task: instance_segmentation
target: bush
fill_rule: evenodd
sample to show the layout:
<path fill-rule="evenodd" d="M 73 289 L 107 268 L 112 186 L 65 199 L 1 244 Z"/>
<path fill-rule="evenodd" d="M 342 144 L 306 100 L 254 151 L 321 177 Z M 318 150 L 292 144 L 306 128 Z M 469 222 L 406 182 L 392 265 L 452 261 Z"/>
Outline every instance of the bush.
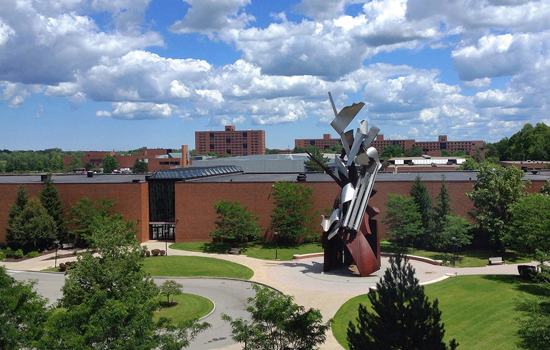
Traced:
<path fill-rule="evenodd" d="M 66 269 L 68 270 L 73 269 L 77 267 L 76 262 L 77 261 L 69 261 L 65 263 Z"/>
<path fill-rule="evenodd" d="M 165 255 L 165 251 L 164 250 L 160 250 L 160 255 L 163 256 Z"/>
<path fill-rule="evenodd" d="M 5 254 L 7 258 L 12 258 L 14 257 L 14 253 L 11 249 L 11 248 L 8 247 L 5 251 Z"/>
<path fill-rule="evenodd" d="M 8 248 L 8 245 L 6 241 L 0 241 L 0 249 L 4 250 Z"/>
<path fill-rule="evenodd" d="M 60 263 L 59 266 L 59 271 L 63 272 L 66 271 L 67 268 L 65 264 L 64 263 Z"/>
<path fill-rule="evenodd" d="M 24 250 L 21 249 L 17 250 L 14 254 L 14 258 L 19 259 L 23 257 L 24 256 L 23 251 Z"/>
<path fill-rule="evenodd" d="M 158 256 L 160 252 L 160 250 L 158 249 L 154 249 L 150 252 L 152 252 L 153 256 Z"/>
<path fill-rule="evenodd" d="M 5 253 L 1 252 L 0 253 L 0 261 L 2 261 L 6 259 L 6 257 Z"/>
<path fill-rule="evenodd" d="M 39 256 L 40 255 L 38 251 L 33 251 L 29 252 L 26 256 L 28 258 L 34 258 Z"/>
<path fill-rule="evenodd" d="M 145 253 L 146 257 L 150 257 L 150 253 L 151 254 L 149 250 L 145 251 Z"/>

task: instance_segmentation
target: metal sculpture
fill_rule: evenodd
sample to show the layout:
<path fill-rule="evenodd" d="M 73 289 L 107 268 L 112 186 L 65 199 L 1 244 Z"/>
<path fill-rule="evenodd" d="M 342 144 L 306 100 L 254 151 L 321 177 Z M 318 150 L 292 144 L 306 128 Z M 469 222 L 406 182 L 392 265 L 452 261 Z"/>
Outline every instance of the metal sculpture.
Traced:
<path fill-rule="evenodd" d="M 338 266 L 355 264 L 361 276 L 367 276 L 380 269 L 380 248 L 377 230 L 377 221 L 372 218 L 379 213 L 378 209 L 368 205 L 369 198 L 377 192 L 372 189 L 376 176 L 381 167 L 378 152 L 374 147 L 369 147 L 379 132 L 379 128 L 373 126 L 368 130 L 366 120 L 362 120 L 354 136 L 353 130 L 344 131 L 362 108 L 364 103 L 353 104 L 337 112 L 330 91 L 329 96 L 336 118 L 330 124 L 340 136 L 343 148 L 341 155 L 335 158 L 335 170 L 324 169 L 341 187 L 341 191 L 334 204 L 332 214 L 328 218 L 324 216 L 321 224 L 323 228 L 324 266 L 324 272 Z"/>

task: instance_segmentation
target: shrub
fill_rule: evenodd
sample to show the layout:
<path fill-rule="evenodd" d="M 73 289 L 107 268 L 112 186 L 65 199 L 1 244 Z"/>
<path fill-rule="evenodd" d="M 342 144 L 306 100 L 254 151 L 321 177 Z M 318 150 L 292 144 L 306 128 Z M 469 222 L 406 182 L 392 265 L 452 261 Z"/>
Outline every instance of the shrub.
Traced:
<path fill-rule="evenodd" d="M 151 254 L 149 250 L 145 251 L 145 253 L 146 257 L 150 257 L 150 253 Z"/>
<path fill-rule="evenodd" d="M 21 249 L 17 250 L 14 254 L 14 258 L 18 259 L 22 258 L 24 254 L 23 255 L 23 251 L 24 250 Z"/>
<path fill-rule="evenodd" d="M 6 259 L 6 255 L 2 252 L 0 252 L 0 261 L 1 261 Z"/>
<path fill-rule="evenodd" d="M 67 269 L 65 264 L 64 263 L 60 263 L 59 266 L 59 271 L 63 272 L 67 270 L 65 269 Z"/>
<path fill-rule="evenodd" d="M 8 245 L 6 241 L 0 241 L 0 249 L 4 250 L 8 248 Z"/>
<path fill-rule="evenodd" d="M 160 252 L 160 250 L 158 249 L 154 249 L 150 252 L 152 252 L 153 256 L 158 256 Z"/>
<path fill-rule="evenodd" d="M 65 263 L 66 269 L 68 270 L 73 269 L 77 267 L 76 262 L 77 261 L 69 261 Z"/>
<path fill-rule="evenodd" d="M 11 249 L 11 248 L 8 247 L 4 252 L 6 256 L 6 258 L 12 258 L 14 257 L 14 253 Z"/>
<path fill-rule="evenodd" d="M 28 258 L 34 258 L 39 256 L 40 255 L 38 251 L 33 251 L 29 252 L 26 256 Z"/>
<path fill-rule="evenodd" d="M 160 250 L 160 255 L 163 256 L 165 255 L 165 251 L 164 250 Z"/>

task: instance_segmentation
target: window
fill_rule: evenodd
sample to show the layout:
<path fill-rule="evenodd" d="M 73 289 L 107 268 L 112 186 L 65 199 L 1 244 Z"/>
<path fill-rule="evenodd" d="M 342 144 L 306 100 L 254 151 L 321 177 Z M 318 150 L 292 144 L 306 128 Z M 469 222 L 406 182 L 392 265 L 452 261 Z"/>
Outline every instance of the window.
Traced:
<path fill-rule="evenodd" d="M 210 133 L 210 138 L 214 138 L 214 133 Z"/>
<path fill-rule="evenodd" d="M 229 137 L 227 138 L 226 139 L 226 143 L 231 143 L 231 139 Z"/>
<path fill-rule="evenodd" d="M 248 147 L 247 143 L 243 143 L 243 149 L 247 149 Z"/>
<path fill-rule="evenodd" d="M 247 132 L 243 132 L 242 134 L 245 139 L 247 136 Z"/>

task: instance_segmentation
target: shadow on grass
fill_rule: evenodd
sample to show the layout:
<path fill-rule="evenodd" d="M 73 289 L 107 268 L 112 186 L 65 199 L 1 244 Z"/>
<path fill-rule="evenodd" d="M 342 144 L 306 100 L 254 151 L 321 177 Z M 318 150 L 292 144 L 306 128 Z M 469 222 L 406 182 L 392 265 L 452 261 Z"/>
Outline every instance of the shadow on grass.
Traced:
<path fill-rule="evenodd" d="M 227 243 L 219 242 L 207 242 L 199 249 L 204 253 L 209 253 L 226 254 L 231 247 L 231 244 Z"/>
<path fill-rule="evenodd" d="M 517 275 L 483 275 L 483 278 L 489 280 L 513 285 L 513 288 L 521 292 L 535 296 L 544 296 L 548 295 L 548 291 L 542 286 L 542 284 L 527 280 L 524 279 Z"/>

